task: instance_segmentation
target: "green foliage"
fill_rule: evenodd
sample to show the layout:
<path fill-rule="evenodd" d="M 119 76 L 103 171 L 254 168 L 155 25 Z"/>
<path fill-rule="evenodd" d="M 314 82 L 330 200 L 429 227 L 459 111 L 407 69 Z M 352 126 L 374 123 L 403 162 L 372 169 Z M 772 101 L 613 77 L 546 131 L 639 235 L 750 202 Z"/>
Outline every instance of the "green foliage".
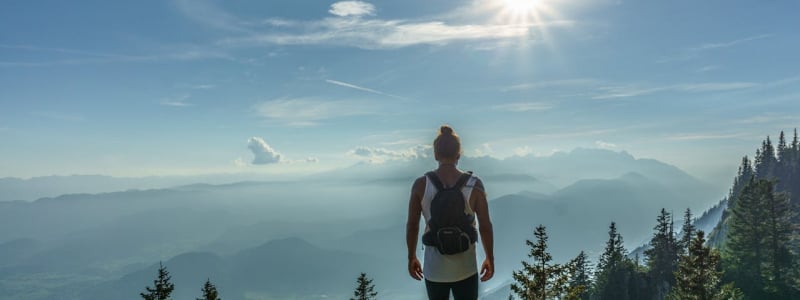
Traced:
<path fill-rule="evenodd" d="M 354 291 L 354 297 L 349 300 L 375 300 L 378 294 L 375 290 L 374 291 L 375 287 L 372 280 L 367 277 L 366 273 L 361 273 L 357 280 L 357 285 Z"/>
<path fill-rule="evenodd" d="M 613 221 L 609 228 L 609 238 L 604 251 L 601 255 L 598 261 L 593 289 L 593 294 L 599 299 L 617 299 L 621 300 L 634 299 L 638 299 L 642 297 L 646 294 L 645 275 L 642 269 L 633 261 L 626 256 L 627 251 L 624 249 L 622 237 L 617 231 L 616 225 Z"/>
<path fill-rule="evenodd" d="M 563 265 L 552 263 L 552 256 L 547 250 L 547 235 L 545 226 L 540 225 L 535 228 L 534 233 L 536 239 L 535 243 L 526 239 L 526 244 L 531 248 L 528 257 L 532 259 L 532 262 L 522 261 L 523 269 L 518 271 L 514 271 L 512 275 L 515 282 L 511 286 L 512 291 L 522 300 L 568 299 L 577 299 L 586 286 L 571 285 L 572 282 L 570 274 L 578 273 L 578 269 L 573 269 L 573 264 Z"/>
<path fill-rule="evenodd" d="M 760 180 L 752 179 L 745 187 L 732 210 L 728 240 L 725 247 L 724 265 L 727 273 L 727 279 L 736 283 L 748 297 L 755 299 L 781 299 L 789 295 L 797 295 L 798 291 L 795 285 L 796 277 L 793 266 L 796 260 L 790 245 L 793 232 L 792 218 L 795 212 L 785 194 L 775 192 L 775 182 L 770 180 Z"/>
<path fill-rule="evenodd" d="M 218 296 L 218 292 L 215 285 L 213 285 L 208 278 L 201 290 L 203 294 L 202 298 L 196 298 L 196 300 L 221 300 Z"/>
<path fill-rule="evenodd" d="M 590 290 L 591 284 L 590 271 L 591 273 L 588 257 L 584 251 L 581 251 L 578 256 L 571 260 L 568 265 L 569 272 L 568 293 L 565 299 L 575 299 L 586 300 L 590 299 Z"/>
<path fill-rule="evenodd" d="M 691 241 L 695 235 L 696 229 L 694 225 L 693 226 L 693 221 L 691 209 L 687 208 L 684 214 L 684 222 L 681 229 L 681 237 L 678 242 L 679 255 L 683 255 L 687 253 L 689 246 Z"/>
<path fill-rule="evenodd" d="M 670 293 L 669 298 L 674 299 L 711 300 L 716 298 L 720 291 L 719 286 L 720 280 L 722 273 L 720 270 L 720 256 L 718 252 L 705 246 L 705 239 L 703 231 L 698 231 L 690 243 L 686 254 L 681 256 L 675 276 L 676 282 L 674 287 Z"/>
<path fill-rule="evenodd" d="M 171 278 L 165 266 L 161 262 L 159 263 L 158 278 L 154 282 L 154 287 L 152 288 L 148 286 L 146 288 L 146 292 L 139 294 L 145 300 L 168 300 L 175 287 L 173 283 L 170 282 Z"/>
<path fill-rule="evenodd" d="M 654 228 L 655 231 L 650 243 L 651 248 L 647 249 L 644 253 L 649 270 L 648 274 L 651 281 L 651 287 L 655 297 L 661 299 L 667 294 L 671 287 L 675 282 L 674 273 L 677 267 L 678 255 L 678 243 L 674 234 L 672 216 L 663 207 L 657 219 L 657 224 Z"/>

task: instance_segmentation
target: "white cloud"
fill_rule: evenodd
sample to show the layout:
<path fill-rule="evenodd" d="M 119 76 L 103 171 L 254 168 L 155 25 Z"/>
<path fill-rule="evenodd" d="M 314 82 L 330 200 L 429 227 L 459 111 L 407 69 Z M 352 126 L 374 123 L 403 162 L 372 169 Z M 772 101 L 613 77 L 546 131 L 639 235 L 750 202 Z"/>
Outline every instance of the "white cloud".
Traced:
<path fill-rule="evenodd" d="M 429 153 L 431 150 L 432 146 L 426 145 L 419 145 L 401 150 L 392 150 L 384 148 L 358 147 L 348 152 L 348 154 L 358 157 L 363 158 L 372 163 L 380 163 L 391 160 L 409 160 L 429 157 Z"/>
<path fill-rule="evenodd" d="M 160 105 L 164 106 L 179 107 L 186 107 L 193 106 L 193 104 L 186 101 L 186 100 L 190 98 L 190 95 L 182 95 L 182 96 L 174 98 L 164 98 L 160 103 Z"/>
<path fill-rule="evenodd" d="M 563 87 L 578 87 L 593 86 L 603 82 L 599 80 L 591 78 L 577 78 L 573 79 L 553 80 L 518 84 L 506 86 L 499 89 L 504 92 L 512 91 L 525 90 L 546 88 Z"/>
<path fill-rule="evenodd" d="M 530 147 L 528 146 L 524 146 L 522 147 L 518 147 L 513 150 L 516 156 L 526 156 L 532 153 L 533 151 L 534 150 Z"/>
<path fill-rule="evenodd" d="M 275 150 L 266 143 L 263 138 L 259 137 L 251 137 L 248 141 L 247 145 L 253 154 L 254 158 L 251 163 L 255 165 L 259 165 L 272 164 L 278 163 L 282 161 L 282 155 Z"/>
<path fill-rule="evenodd" d="M 343 117 L 368 114 L 372 113 L 374 110 L 373 104 L 365 101 L 347 100 L 324 100 L 309 98 L 282 98 L 259 103 L 255 108 L 257 114 L 270 120 L 283 123 L 288 126 L 301 127 L 317 126 L 319 121 Z"/>
<path fill-rule="evenodd" d="M 685 141 L 708 140 L 731 139 L 741 137 L 745 135 L 741 133 L 729 134 L 707 133 L 689 133 L 687 134 L 682 134 L 674 135 L 666 137 L 667 140 L 680 141 Z"/>
<path fill-rule="evenodd" d="M 343 17 L 350 16 L 373 15 L 375 14 L 375 6 L 369 3 L 360 1 L 341 1 L 341 2 L 332 3 L 329 13 L 338 16 Z"/>
<path fill-rule="evenodd" d="M 477 156 L 487 156 L 494 153 L 494 151 L 489 143 L 482 143 L 480 147 L 475 149 L 474 151 L 474 155 Z"/>
<path fill-rule="evenodd" d="M 224 39 L 217 43 L 221 45 L 235 47 L 286 45 L 327 45 L 346 46 L 367 49 L 393 49 L 416 45 L 443 45 L 458 41 L 500 40 L 512 38 L 528 37 L 531 28 L 553 26 L 568 26 L 573 23 L 569 21 L 556 21 L 545 23 L 502 24 L 449 24 L 443 21 L 380 20 L 375 19 L 347 18 L 328 18 L 324 20 L 286 23 L 279 26 L 274 26 L 276 30 L 266 33 L 260 33 Z"/>
<path fill-rule="evenodd" d="M 491 107 L 496 110 L 515 112 L 540 111 L 549 110 L 553 108 L 552 104 L 543 103 L 535 102 L 519 102 L 515 103 L 509 103 L 497 105 Z"/>
<path fill-rule="evenodd" d="M 319 161 L 320 160 L 316 157 L 310 157 L 306 158 L 305 162 L 310 163 L 318 163 Z"/>
<path fill-rule="evenodd" d="M 234 160 L 233 159 L 233 164 L 238 167 L 245 167 L 246 165 L 246 164 L 243 159 L 244 158 L 239 157 Z"/>
<path fill-rule="evenodd" d="M 663 92 L 680 92 L 691 93 L 716 92 L 742 90 L 754 88 L 762 85 L 754 82 L 709 82 L 707 83 L 696 83 L 680 84 L 660 86 L 638 86 L 634 85 L 620 86 L 607 86 L 598 88 L 599 93 L 591 97 L 593 99 L 608 99 L 623 98 L 639 96 Z"/>
<path fill-rule="evenodd" d="M 604 149 L 608 149 L 608 150 L 612 149 L 617 148 L 617 145 L 612 143 L 605 142 L 600 140 L 596 141 L 595 140 L 595 145 L 597 148 Z"/>
<path fill-rule="evenodd" d="M 690 48 L 690 50 L 700 51 L 707 50 L 722 48 L 726 48 L 738 45 L 744 43 L 753 41 L 772 37 L 775 34 L 761 34 L 763 35 L 752 36 L 738 39 L 731 41 L 726 42 L 708 43 L 698 46 Z"/>

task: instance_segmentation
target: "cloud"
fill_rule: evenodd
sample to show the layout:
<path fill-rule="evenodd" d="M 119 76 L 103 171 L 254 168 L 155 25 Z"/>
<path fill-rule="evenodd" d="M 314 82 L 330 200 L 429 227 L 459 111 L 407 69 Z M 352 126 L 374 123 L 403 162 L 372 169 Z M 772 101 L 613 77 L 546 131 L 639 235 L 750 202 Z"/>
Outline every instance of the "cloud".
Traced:
<path fill-rule="evenodd" d="M 375 14 L 375 6 L 369 3 L 364 2 L 360 1 L 341 1 L 341 2 L 332 3 L 329 13 L 338 16 L 343 17 L 350 16 L 373 15 Z"/>
<path fill-rule="evenodd" d="M 402 97 L 386 93 L 372 89 L 364 87 L 359 86 L 341 81 L 326 79 L 325 81 L 328 83 L 340 86 L 367 92 L 371 93 L 390 97 L 400 99 L 405 99 Z"/>
<path fill-rule="evenodd" d="M 665 138 L 666 140 L 679 141 L 685 141 L 708 140 L 731 139 L 741 137 L 745 135 L 740 133 L 732 134 L 727 134 L 705 133 L 690 133 L 688 134 L 681 134 L 669 136 Z"/>
<path fill-rule="evenodd" d="M 695 69 L 694 72 L 699 73 L 703 73 L 719 69 L 719 66 L 711 65 L 707 66 L 705 66 Z"/>
<path fill-rule="evenodd" d="M 569 21 L 558 21 L 538 23 L 506 24 L 450 24 L 439 20 L 427 21 L 391 20 L 351 18 L 327 18 L 322 20 L 301 22 L 288 22 L 274 27 L 272 31 L 237 37 L 228 38 L 218 41 L 219 45 L 230 47 L 255 47 L 281 45 L 328 45 L 354 47 L 373 50 L 388 49 L 394 49 L 417 45 L 444 45 L 458 41 L 500 40 L 514 38 L 529 37 L 531 28 L 553 26 L 568 26 L 573 23 Z"/>
<path fill-rule="evenodd" d="M 182 96 L 175 98 L 164 98 L 159 104 L 163 106 L 178 107 L 187 107 L 195 105 L 186 101 L 191 96 L 189 95 L 182 95 Z"/>
<path fill-rule="evenodd" d="M 320 160 L 316 157 L 310 157 L 306 158 L 305 162 L 310 163 L 318 163 L 319 161 Z"/>
<path fill-rule="evenodd" d="M 391 160 L 410 160 L 420 158 L 428 158 L 431 151 L 432 146 L 426 145 L 418 145 L 416 146 L 401 150 L 392 150 L 384 148 L 358 147 L 352 150 L 348 151 L 348 154 L 358 157 L 367 159 L 368 162 L 375 163 L 382 163 Z"/>
<path fill-rule="evenodd" d="M 238 157 L 237 159 L 233 160 L 233 164 L 238 167 L 245 167 L 246 165 L 246 164 L 243 159 L 244 158 Z"/>
<path fill-rule="evenodd" d="M 480 147 L 475 149 L 474 151 L 474 155 L 477 156 L 487 156 L 494 153 L 493 149 L 489 143 L 482 143 Z"/>
<path fill-rule="evenodd" d="M 536 89 L 544 88 L 563 87 L 574 87 L 591 86 L 596 85 L 602 82 L 601 80 L 590 78 L 578 78 L 574 79 L 552 80 L 518 84 L 506 86 L 499 89 L 503 92 L 514 91 Z"/>
<path fill-rule="evenodd" d="M 612 143 L 605 142 L 600 140 L 596 141 L 595 140 L 595 145 L 597 148 L 604 149 L 612 149 L 617 148 L 617 145 Z"/>
<path fill-rule="evenodd" d="M 528 146 L 524 146 L 522 147 L 518 147 L 512 150 L 514 151 L 515 155 L 522 157 L 522 156 L 526 156 L 532 153 L 533 151 L 534 150 L 530 147 Z"/>
<path fill-rule="evenodd" d="M 239 60 L 218 49 L 205 47 L 187 46 L 175 47 L 168 52 L 163 51 L 156 53 L 134 55 L 124 54 L 104 53 L 72 49 L 40 47 L 24 45 L 0 45 L 0 48 L 14 49 L 24 51 L 49 52 L 63 54 L 72 54 L 74 57 L 53 60 L 33 61 L 0 61 L 0 67 L 45 67 L 63 65 L 78 65 L 91 64 L 153 62 L 172 61 L 190 61 L 212 59 L 219 59 L 239 62 Z"/>
<path fill-rule="evenodd" d="M 373 104 L 365 101 L 349 100 L 324 100 L 309 98 L 280 98 L 260 103 L 255 107 L 256 113 L 260 116 L 270 120 L 280 122 L 286 125 L 296 127 L 306 127 L 318 125 L 319 121 L 350 116 L 370 114 L 374 112 Z"/>
<path fill-rule="evenodd" d="M 624 98 L 652 94 L 662 92 L 682 92 L 691 93 L 728 91 L 749 89 L 760 86 L 760 83 L 750 82 L 711 82 L 709 83 L 695 83 L 645 87 L 632 85 L 626 86 L 608 86 L 599 88 L 600 93 L 590 97 L 593 99 L 607 99 Z"/>
<path fill-rule="evenodd" d="M 712 43 L 708 43 L 693 47 L 689 48 L 689 50 L 700 51 L 710 50 L 715 49 L 732 47 L 740 44 L 762 39 L 769 38 L 775 35 L 773 34 L 764 34 L 742 38 L 731 41 L 725 42 Z"/>
<path fill-rule="evenodd" d="M 509 103 L 492 106 L 493 109 L 498 110 L 514 112 L 541 111 L 553 109 L 553 104 L 535 102 L 519 102 L 515 103 Z"/>
<path fill-rule="evenodd" d="M 260 165 L 273 164 L 278 163 L 282 161 L 282 155 L 275 150 L 266 143 L 263 138 L 259 137 L 251 137 L 247 143 L 248 148 L 250 149 L 254 156 L 254 158 L 251 163 L 255 165 Z"/>

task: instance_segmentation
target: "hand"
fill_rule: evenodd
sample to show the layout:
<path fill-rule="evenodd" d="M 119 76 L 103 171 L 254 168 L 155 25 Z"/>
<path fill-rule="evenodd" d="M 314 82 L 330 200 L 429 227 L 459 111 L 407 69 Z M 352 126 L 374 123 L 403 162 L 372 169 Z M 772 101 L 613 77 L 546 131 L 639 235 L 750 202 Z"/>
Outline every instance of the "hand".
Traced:
<path fill-rule="evenodd" d="M 480 280 L 483 282 L 487 281 L 493 277 L 494 273 L 494 261 L 487 259 L 485 259 L 481 267 L 481 276 Z"/>
<path fill-rule="evenodd" d="M 409 260 L 408 267 L 408 271 L 411 277 L 417 280 L 421 280 L 423 277 L 422 269 L 420 261 L 415 257 L 410 259 Z"/>

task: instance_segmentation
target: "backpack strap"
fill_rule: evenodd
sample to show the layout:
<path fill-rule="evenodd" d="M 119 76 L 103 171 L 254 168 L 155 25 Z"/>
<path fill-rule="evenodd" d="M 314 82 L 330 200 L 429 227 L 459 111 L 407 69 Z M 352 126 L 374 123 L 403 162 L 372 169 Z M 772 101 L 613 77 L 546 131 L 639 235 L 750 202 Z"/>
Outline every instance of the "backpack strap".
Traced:
<path fill-rule="evenodd" d="M 444 190 L 444 188 L 443 184 L 436 173 L 434 171 L 430 171 L 425 174 L 426 176 L 436 188 L 438 192 Z"/>
<path fill-rule="evenodd" d="M 438 176 L 434 171 L 429 171 L 425 175 L 429 178 L 436 188 L 438 192 L 439 191 L 445 190 L 444 185 Z M 459 179 L 454 186 L 448 189 L 462 189 L 472 176 L 472 171 L 469 171 L 462 174 Z"/>

